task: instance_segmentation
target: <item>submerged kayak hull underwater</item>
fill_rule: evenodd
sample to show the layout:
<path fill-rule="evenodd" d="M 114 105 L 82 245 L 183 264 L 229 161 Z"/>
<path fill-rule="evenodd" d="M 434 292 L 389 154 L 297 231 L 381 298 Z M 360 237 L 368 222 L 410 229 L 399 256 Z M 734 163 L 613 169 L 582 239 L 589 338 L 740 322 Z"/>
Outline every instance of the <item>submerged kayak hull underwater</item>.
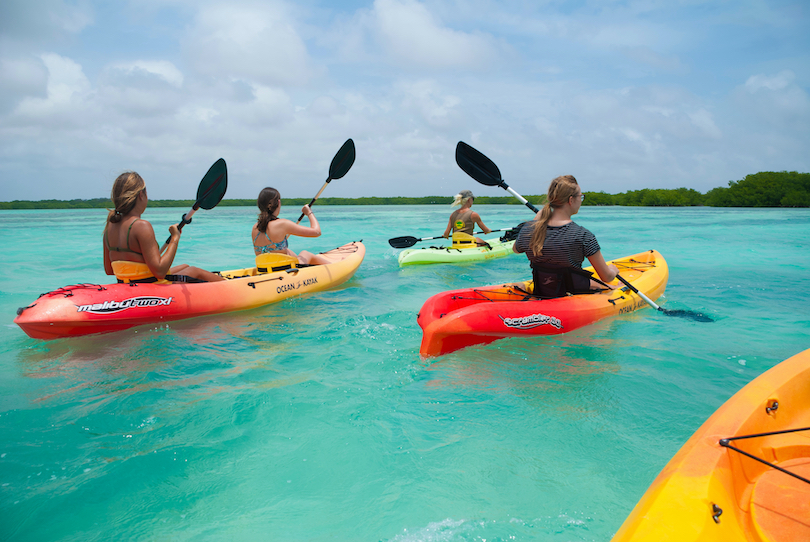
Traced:
<path fill-rule="evenodd" d="M 526 295 L 532 281 L 449 291 L 435 295 L 426 301 L 416 319 L 424 333 L 419 353 L 424 357 L 440 356 L 473 345 L 489 343 L 502 338 L 566 333 L 605 318 L 634 311 L 648 305 L 642 298 L 623 287 L 592 294 L 582 294 L 553 299 L 537 299 Z M 659 252 L 652 250 L 609 262 L 617 265 L 621 275 L 640 291 L 654 300 L 664 293 L 668 278 L 668 266 Z"/>
<path fill-rule="evenodd" d="M 482 261 L 505 257 L 513 253 L 514 240 L 508 241 L 501 241 L 497 239 L 487 241 L 491 248 L 474 246 L 469 248 L 435 247 L 416 248 L 403 250 L 398 256 L 399 266 L 426 264 L 447 263 L 461 263 Z"/>
<path fill-rule="evenodd" d="M 207 315 L 251 309 L 303 294 L 313 293 L 332 288 L 350 279 L 362 262 L 365 254 L 365 246 L 359 242 L 353 242 L 321 254 L 332 259 L 333 263 L 259 274 L 256 267 L 221 272 L 229 280 L 216 282 L 182 283 L 83 284 L 69 286 L 41 295 L 32 305 L 20 309 L 15 321 L 31 338 L 48 339 L 117 331 L 140 325 L 165 322 Z"/>
<path fill-rule="evenodd" d="M 810 362 L 810 349 L 780 363 L 746 385 L 717 410 L 691 437 L 660 473 L 613 538 L 613 542 L 780 541 L 810 541 Z M 728 445 L 772 464 L 775 468 L 721 444 L 725 438 Z M 780 468 L 802 477 L 805 482 L 779 470 Z"/>

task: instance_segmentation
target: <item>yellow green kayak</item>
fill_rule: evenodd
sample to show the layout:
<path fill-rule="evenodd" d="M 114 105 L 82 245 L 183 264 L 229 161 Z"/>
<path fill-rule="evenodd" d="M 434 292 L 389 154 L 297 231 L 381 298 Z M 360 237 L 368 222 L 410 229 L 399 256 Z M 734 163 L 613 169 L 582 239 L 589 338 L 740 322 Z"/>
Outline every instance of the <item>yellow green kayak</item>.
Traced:
<path fill-rule="evenodd" d="M 451 246 L 428 247 L 403 250 L 398 257 L 399 266 L 423 264 L 448 263 L 461 263 L 482 261 L 505 257 L 513 253 L 512 248 L 515 240 L 503 241 L 497 239 L 487 240 L 489 247 L 483 246 L 469 246 L 462 248 Z"/>

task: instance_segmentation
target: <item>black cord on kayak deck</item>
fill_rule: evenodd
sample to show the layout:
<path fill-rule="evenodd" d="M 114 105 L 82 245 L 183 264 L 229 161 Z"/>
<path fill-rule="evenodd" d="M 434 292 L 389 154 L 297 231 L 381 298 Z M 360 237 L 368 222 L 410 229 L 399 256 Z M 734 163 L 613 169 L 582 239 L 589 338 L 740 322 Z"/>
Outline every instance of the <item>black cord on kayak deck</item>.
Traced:
<path fill-rule="evenodd" d="M 810 484 L 810 480 L 751 454 L 731 445 L 729 441 L 769 436 L 810 430 L 810 426 L 804 428 L 790 429 L 786 430 L 764 433 L 725 438 L 719 441 L 720 445 L 735 451 L 764 464 L 800 480 L 806 483 Z"/>

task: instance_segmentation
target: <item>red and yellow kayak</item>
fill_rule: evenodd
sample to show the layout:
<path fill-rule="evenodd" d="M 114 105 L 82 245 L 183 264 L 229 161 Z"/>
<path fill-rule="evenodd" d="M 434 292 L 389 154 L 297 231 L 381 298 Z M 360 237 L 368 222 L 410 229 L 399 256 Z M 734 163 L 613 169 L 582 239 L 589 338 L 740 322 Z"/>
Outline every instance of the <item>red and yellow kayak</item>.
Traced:
<path fill-rule="evenodd" d="M 648 305 L 638 296 L 624 287 L 598 293 L 575 295 L 562 298 L 539 300 L 526 294 L 531 289 L 531 281 L 521 283 L 497 285 L 448 291 L 435 295 L 427 300 L 420 311 L 417 320 L 424 333 L 419 353 L 424 357 L 440 356 L 472 345 L 489 343 L 502 338 L 511 337 L 560 334 L 574 330 L 607 317 L 631 312 Z M 624 278 L 653 300 L 663 294 L 668 280 L 668 266 L 659 252 L 653 250 L 610 261 L 615 264 Z"/>
<path fill-rule="evenodd" d="M 277 302 L 295 296 L 317 292 L 335 287 L 351 278 L 363 260 L 366 248 L 359 242 L 353 242 L 320 254 L 332 260 L 329 264 L 288 269 L 261 274 L 256 267 L 221 272 L 227 281 L 196 283 L 180 283 L 82 284 L 67 286 L 42 295 L 30 306 L 19 309 L 15 322 L 32 338 L 47 339 L 116 331 L 136 326 L 249 309 Z"/>
<path fill-rule="evenodd" d="M 810 349 L 782 362 L 749 383 L 726 402 L 697 430 L 657 477 L 613 538 L 613 542 L 781 541 L 810 541 Z"/>

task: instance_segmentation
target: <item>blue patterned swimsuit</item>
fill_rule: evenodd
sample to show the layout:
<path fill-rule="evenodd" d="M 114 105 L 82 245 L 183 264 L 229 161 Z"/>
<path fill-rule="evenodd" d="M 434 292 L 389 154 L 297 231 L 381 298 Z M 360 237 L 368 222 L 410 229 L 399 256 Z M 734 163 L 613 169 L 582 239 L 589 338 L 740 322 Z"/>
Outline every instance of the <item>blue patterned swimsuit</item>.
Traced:
<path fill-rule="evenodd" d="M 288 242 L 286 237 L 280 242 L 276 243 L 272 242 L 265 232 L 264 234 L 269 244 L 260 246 L 255 244 L 262 232 L 259 232 L 253 241 L 254 249 L 256 255 L 263 254 L 281 252 L 286 252 L 288 246 Z"/>

